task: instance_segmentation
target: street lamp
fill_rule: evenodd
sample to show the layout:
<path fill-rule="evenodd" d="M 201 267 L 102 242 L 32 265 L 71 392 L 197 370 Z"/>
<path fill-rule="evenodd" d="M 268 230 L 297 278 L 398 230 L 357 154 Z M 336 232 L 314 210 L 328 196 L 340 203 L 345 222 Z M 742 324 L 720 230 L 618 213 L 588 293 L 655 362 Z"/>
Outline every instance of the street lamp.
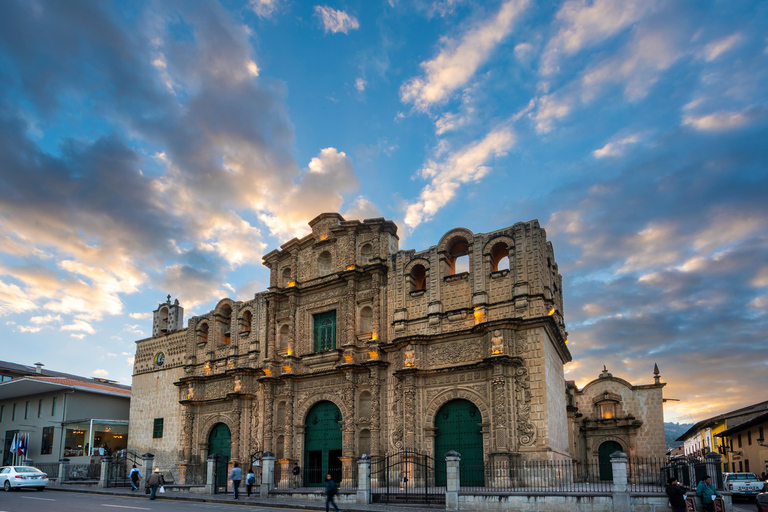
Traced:
<path fill-rule="evenodd" d="M 756 439 L 758 445 L 763 446 L 767 446 L 763 444 L 764 440 L 763 436 Z"/>

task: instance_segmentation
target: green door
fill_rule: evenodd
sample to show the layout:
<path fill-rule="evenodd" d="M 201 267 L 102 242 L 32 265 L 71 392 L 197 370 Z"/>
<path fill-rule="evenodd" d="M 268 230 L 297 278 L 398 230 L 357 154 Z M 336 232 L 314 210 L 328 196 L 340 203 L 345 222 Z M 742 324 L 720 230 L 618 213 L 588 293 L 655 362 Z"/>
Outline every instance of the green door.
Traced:
<path fill-rule="evenodd" d="M 313 315 L 314 330 L 313 335 L 313 346 L 316 353 L 332 350 L 336 348 L 336 310 L 324 313 Z"/>
<path fill-rule="evenodd" d="M 223 423 L 219 423 L 214 426 L 209 435 L 208 444 L 208 456 L 215 454 L 219 455 L 216 467 L 216 487 L 226 487 L 228 472 L 228 463 L 231 457 L 231 435 L 229 427 Z"/>
<path fill-rule="evenodd" d="M 434 444 L 435 464 L 437 470 L 435 482 L 439 486 L 446 486 L 445 455 L 448 451 L 453 450 L 461 454 L 460 473 L 460 481 L 462 485 L 471 486 L 484 486 L 483 453 L 483 441 L 481 429 L 482 418 L 479 410 L 472 402 L 465 400 L 453 400 L 444 405 L 438 412 L 435 418 L 435 440 Z"/>
<path fill-rule="evenodd" d="M 599 446 L 598 453 L 598 457 L 600 480 L 613 481 L 612 464 L 610 458 L 611 454 L 617 451 L 622 451 L 622 448 L 620 444 L 614 441 L 606 441 Z"/>
<path fill-rule="evenodd" d="M 341 422 L 342 418 L 339 408 L 331 402 L 325 401 L 317 404 L 311 408 L 306 418 L 304 457 L 305 485 L 312 486 L 322 486 L 326 474 L 330 473 L 336 483 L 341 482 L 341 463 L 339 459 L 342 454 L 342 437 Z"/>

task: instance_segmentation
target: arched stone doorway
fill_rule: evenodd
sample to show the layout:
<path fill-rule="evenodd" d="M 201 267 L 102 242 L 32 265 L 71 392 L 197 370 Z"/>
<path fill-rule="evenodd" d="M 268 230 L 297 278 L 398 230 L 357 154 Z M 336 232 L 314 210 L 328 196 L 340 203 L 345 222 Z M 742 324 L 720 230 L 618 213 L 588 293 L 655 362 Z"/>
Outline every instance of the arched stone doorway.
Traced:
<path fill-rule="evenodd" d="M 208 438 L 208 456 L 216 454 L 218 458 L 216 476 L 216 487 L 226 486 L 227 480 L 227 472 L 228 464 L 231 458 L 231 433 L 229 427 L 223 423 L 217 423 L 212 429 Z"/>
<path fill-rule="evenodd" d="M 598 449 L 598 457 L 600 480 L 613 481 L 612 464 L 610 458 L 611 454 L 617 451 L 622 451 L 622 447 L 618 442 L 612 441 L 606 441 L 601 444 Z"/>
<path fill-rule="evenodd" d="M 436 480 L 436 485 L 441 486 L 446 485 L 445 454 L 452 450 L 461 454 L 460 477 L 461 485 L 480 486 L 484 485 L 483 457 L 483 441 L 481 428 L 482 418 L 479 409 L 469 400 L 457 399 L 447 403 L 440 408 L 435 417 L 434 423 L 436 431 L 434 444 L 435 464 L 437 469 Z"/>
<path fill-rule="evenodd" d="M 322 401 L 313 406 L 309 411 L 306 417 L 304 452 L 304 481 L 307 486 L 322 486 L 326 474 L 330 473 L 335 482 L 341 482 L 342 474 L 342 463 L 339 459 L 342 455 L 342 434 L 341 423 L 342 417 L 339 408 L 333 403 L 329 401 Z"/>

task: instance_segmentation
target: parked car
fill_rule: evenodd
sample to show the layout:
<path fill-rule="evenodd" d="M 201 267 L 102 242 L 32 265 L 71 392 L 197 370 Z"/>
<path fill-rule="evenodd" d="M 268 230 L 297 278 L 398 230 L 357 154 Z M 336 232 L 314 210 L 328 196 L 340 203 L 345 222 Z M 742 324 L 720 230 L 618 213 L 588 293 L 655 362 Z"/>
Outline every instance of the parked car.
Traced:
<path fill-rule="evenodd" d="M 764 492 L 757 495 L 756 500 L 757 512 L 768 512 L 768 492 Z"/>
<path fill-rule="evenodd" d="M 36 468 L 28 466 L 3 466 L 0 470 L 0 484 L 6 492 L 16 489 L 25 487 L 34 488 L 42 492 L 49 483 L 48 475 Z"/>
<path fill-rule="evenodd" d="M 750 497 L 754 496 L 763 491 L 764 483 L 753 473 L 724 473 L 724 485 L 727 491 L 731 492 L 733 496 Z"/>

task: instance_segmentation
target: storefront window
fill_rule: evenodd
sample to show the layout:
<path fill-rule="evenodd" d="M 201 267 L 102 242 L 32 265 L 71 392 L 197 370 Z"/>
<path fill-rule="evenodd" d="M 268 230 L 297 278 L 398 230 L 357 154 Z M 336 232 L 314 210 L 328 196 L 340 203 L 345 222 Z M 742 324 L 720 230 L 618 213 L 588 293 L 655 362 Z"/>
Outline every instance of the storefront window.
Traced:
<path fill-rule="evenodd" d="M 65 430 L 63 457 L 77 457 L 86 455 L 86 441 L 88 434 L 88 430 L 89 424 L 73 426 L 75 425 L 68 426 Z"/>

